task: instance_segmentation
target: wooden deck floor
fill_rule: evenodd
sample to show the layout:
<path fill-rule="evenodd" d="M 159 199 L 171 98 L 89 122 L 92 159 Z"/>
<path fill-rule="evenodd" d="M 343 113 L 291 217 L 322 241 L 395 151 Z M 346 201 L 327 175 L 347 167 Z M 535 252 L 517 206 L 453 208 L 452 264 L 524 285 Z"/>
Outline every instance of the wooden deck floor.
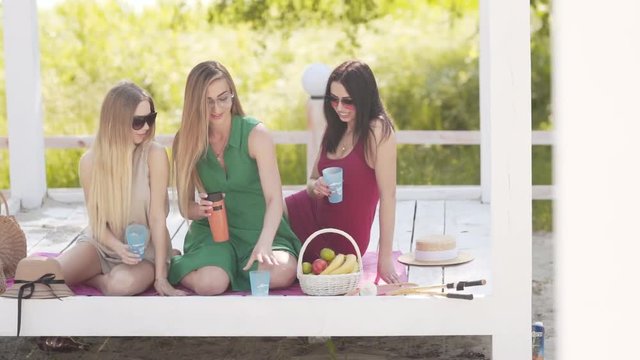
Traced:
<path fill-rule="evenodd" d="M 456 237 L 460 249 L 466 250 L 474 255 L 475 259 L 469 263 L 445 268 L 437 267 L 408 267 L 409 281 L 421 284 L 436 284 L 442 282 L 452 282 L 484 279 L 488 281 L 487 286 L 468 288 L 464 292 L 480 295 L 486 295 L 491 293 L 490 254 L 490 206 L 477 201 L 467 200 L 400 200 L 397 204 L 394 249 L 406 253 L 413 249 L 413 241 L 421 236 L 432 234 L 448 234 Z M 15 215 L 27 236 L 29 254 L 40 252 L 60 252 L 71 246 L 76 237 L 88 223 L 84 203 L 78 201 L 66 202 L 58 201 L 48 198 L 43 207 L 37 210 L 20 212 Z M 181 249 L 187 229 L 186 223 L 178 213 L 176 203 L 172 202 L 168 221 L 173 247 Z M 370 249 L 376 249 L 379 233 L 377 215 L 373 225 Z"/>

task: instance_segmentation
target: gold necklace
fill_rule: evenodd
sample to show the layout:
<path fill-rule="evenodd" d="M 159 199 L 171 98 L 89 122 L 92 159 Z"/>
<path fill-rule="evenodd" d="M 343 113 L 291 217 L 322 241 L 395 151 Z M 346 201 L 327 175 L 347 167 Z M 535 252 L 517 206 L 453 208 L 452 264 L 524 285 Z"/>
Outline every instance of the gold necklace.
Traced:
<path fill-rule="evenodd" d="M 341 154 L 344 155 L 347 149 L 346 150 L 346 146 L 343 145 L 341 148 Z"/>
<path fill-rule="evenodd" d="M 349 149 L 353 146 L 351 145 L 353 144 L 349 143 L 348 147 L 346 141 L 341 147 L 340 149 L 341 153 L 341 155 L 344 155 L 346 153 L 347 149 Z M 347 139 L 347 136 L 345 136 L 344 139 Z"/>
<path fill-rule="evenodd" d="M 228 137 L 224 142 L 224 144 L 221 149 L 220 152 L 216 152 L 215 149 L 215 147 L 213 145 L 212 148 L 213 150 L 217 160 L 219 161 L 223 158 L 224 152 L 227 146 L 228 142 Z"/>

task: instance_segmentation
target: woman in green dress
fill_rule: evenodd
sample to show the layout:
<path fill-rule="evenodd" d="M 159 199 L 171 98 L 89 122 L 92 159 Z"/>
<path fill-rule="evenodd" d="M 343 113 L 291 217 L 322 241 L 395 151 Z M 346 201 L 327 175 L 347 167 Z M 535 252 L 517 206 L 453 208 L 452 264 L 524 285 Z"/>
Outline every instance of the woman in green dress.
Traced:
<path fill-rule="evenodd" d="M 183 255 L 173 257 L 169 277 L 171 284 L 180 283 L 200 295 L 214 295 L 224 293 L 229 287 L 233 290 L 249 290 L 249 271 L 258 269 L 270 271 L 270 288 L 289 287 L 295 279 L 300 243 L 283 216 L 282 188 L 277 163 L 274 143 L 266 128 L 259 121 L 244 115 L 234 82 L 226 68 L 218 62 L 208 61 L 199 64 L 193 68 L 187 79 L 181 125 L 173 143 L 173 157 L 179 207 L 182 215 L 192 221 L 185 239 Z M 212 210 L 212 202 L 205 199 L 210 192 L 223 192 L 228 221 L 230 240 L 225 242 L 213 242 L 207 217 Z M 198 197 L 193 195 L 197 189 Z"/>

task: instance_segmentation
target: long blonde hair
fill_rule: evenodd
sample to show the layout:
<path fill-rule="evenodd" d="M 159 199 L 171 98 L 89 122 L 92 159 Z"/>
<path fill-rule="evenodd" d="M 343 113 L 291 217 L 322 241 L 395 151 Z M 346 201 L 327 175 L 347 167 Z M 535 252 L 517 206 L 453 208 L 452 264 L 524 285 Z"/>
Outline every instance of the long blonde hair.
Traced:
<path fill-rule="evenodd" d="M 203 192 L 202 182 L 197 173 L 196 164 L 206 153 L 208 145 L 209 124 L 206 100 L 206 91 L 213 81 L 220 79 L 225 80 L 234 96 L 232 100 L 231 115 L 245 115 L 243 111 L 235 85 L 227 69 L 217 61 L 206 61 L 195 66 L 189 74 L 186 82 L 181 125 L 174 139 L 172 151 L 174 166 L 174 179 L 177 190 L 179 208 L 182 215 L 187 218 L 189 202 L 194 196 L 194 187 Z"/>
<path fill-rule="evenodd" d="M 141 101 L 148 101 L 152 112 L 155 111 L 152 98 L 141 88 L 130 82 L 122 82 L 111 89 L 107 94 L 102 104 L 99 126 L 95 141 L 91 147 L 92 157 L 92 163 L 91 180 L 86 201 L 89 220 L 93 236 L 101 241 L 108 227 L 116 237 L 122 239 L 126 227 L 129 221 L 131 200 L 133 155 L 136 146 L 133 141 L 132 134 L 132 122 L 137 107 Z M 155 133 L 155 125 L 150 128 L 142 145 L 152 140 Z"/>

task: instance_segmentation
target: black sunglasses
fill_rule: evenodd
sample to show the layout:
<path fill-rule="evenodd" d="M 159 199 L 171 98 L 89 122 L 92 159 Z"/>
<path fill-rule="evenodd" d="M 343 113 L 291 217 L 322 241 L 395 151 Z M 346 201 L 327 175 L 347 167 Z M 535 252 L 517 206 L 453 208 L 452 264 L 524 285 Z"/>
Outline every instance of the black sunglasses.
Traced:
<path fill-rule="evenodd" d="M 352 98 L 348 98 L 344 97 L 343 98 L 339 98 L 333 95 L 329 95 L 324 98 L 328 101 L 329 101 L 334 108 L 338 106 L 340 102 L 345 106 L 351 108 L 353 108 L 355 104 L 354 100 Z"/>
<path fill-rule="evenodd" d="M 154 125 L 157 114 L 155 111 L 143 116 L 134 116 L 133 119 L 132 123 L 132 127 L 134 130 L 138 130 L 142 128 L 146 122 L 151 128 Z"/>

